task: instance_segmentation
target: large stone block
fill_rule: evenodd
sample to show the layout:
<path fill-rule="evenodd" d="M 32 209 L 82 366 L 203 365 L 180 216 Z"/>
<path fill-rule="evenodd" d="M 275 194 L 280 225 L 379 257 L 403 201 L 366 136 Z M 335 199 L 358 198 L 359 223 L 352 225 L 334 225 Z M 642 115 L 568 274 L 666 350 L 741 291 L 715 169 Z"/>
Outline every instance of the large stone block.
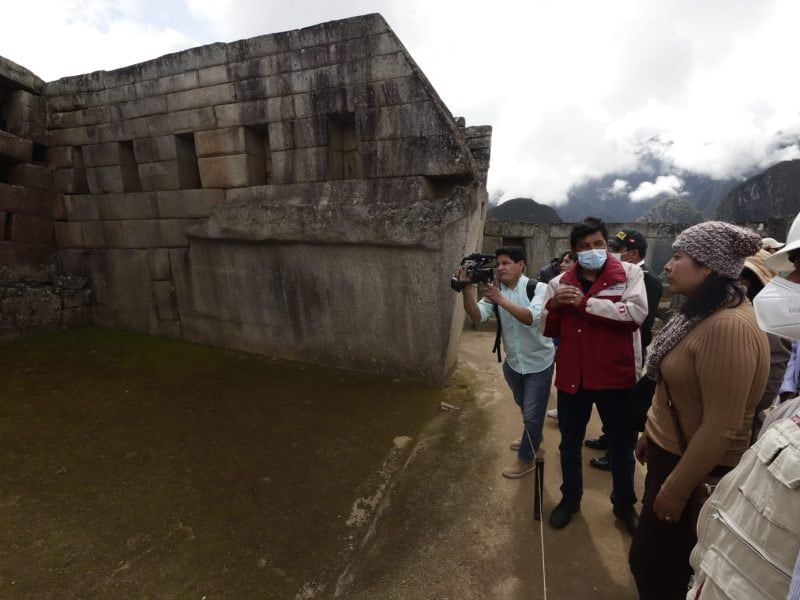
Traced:
<path fill-rule="evenodd" d="M 89 192 L 88 183 L 85 169 L 81 168 L 64 168 L 62 169 L 56 169 L 54 175 L 54 191 L 61 192 L 67 194 L 84 194 Z"/>
<path fill-rule="evenodd" d="M 8 133 L 4 131 L 0 130 L 0 159 L 23 162 L 32 160 L 33 143 L 31 140 L 22 138 Z"/>
<path fill-rule="evenodd" d="M 225 104 L 236 101 L 236 92 L 235 85 L 231 83 L 227 83 L 214 86 L 199 88 L 174 93 L 166 95 L 167 107 L 169 112 L 174 112 L 191 109 L 205 107 L 212 107 L 219 104 Z"/>
<path fill-rule="evenodd" d="M 59 194 L 42 190 L 36 190 L 8 184 L 0 183 L 0 212 L 12 214 L 16 213 L 42 217 L 46 219 L 52 219 L 54 207 L 59 198 Z"/>
<path fill-rule="evenodd" d="M 14 88 L 21 89 L 37 94 L 41 94 L 44 89 L 44 82 L 38 77 L 30 71 L 12 61 L 0 56 L 0 79 L 4 79 L 11 83 Z"/>
<path fill-rule="evenodd" d="M 448 122 L 449 116 L 443 113 L 443 109 L 429 101 L 410 104 L 387 106 L 372 110 L 357 111 L 358 138 L 363 141 L 380 140 L 398 138 L 410 138 L 458 134 L 453 121 Z"/>
<path fill-rule="evenodd" d="M 132 145 L 124 144 L 117 142 L 86 145 L 82 147 L 83 164 L 87 167 L 116 166 L 129 162 L 133 158 L 127 154 L 132 150 Z"/>
<path fill-rule="evenodd" d="M 45 190 L 50 191 L 54 189 L 54 173 L 51 168 L 40 165 L 28 163 L 19 163 L 9 168 L 8 175 L 11 183 L 17 185 L 40 190 Z"/>
<path fill-rule="evenodd" d="M 333 43 L 345 40 L 379 34 L 390 31 L 389 26 L 380 14 L 375 13 L 366 15 L 324 23 L 300 29 L 294 39 L 296 48 L 304 48 Z"/>
<path fill-rule="evenodd" d="M 229 44 L 229 48 L 228 57 L 231 62 L 238 62 L 265 56 L 288 52 L 292 49 L 292 45 L 291 40 L 292 32 L 282 32 L 236 41 Z"/>
<path fill-rule="evenodd" d="M 89 276 L 95 300 L 93 314 L 95 322 L 108 326 L 140 331 L 151 334 L 156 334 L 160 331 L 152 284 L 149 275 L 148 251 L 132 249 L 116 249 L 103 252 L 93 253 Z"/>
<path fill-rule="evenodd" d="M 186 133 L 214 128 L 216 124 L 214 109 L 211 107 L 197 109 L 181 111 L 162 115 L 158 115 L 147 117 L 147 121 L 148 135 L 153 136 L 163 135 L 171 133 L 174 134 Z"/>
<path fill-rule="evenodd" d="M 153 281 L 152 285 L 156 302 L 156 308 L 160 320 L 177 320 L 179 317 L 176 300 L 174 287 L 172 281 Z"/>
<path fill-rule="evenodd" d="M 204 188 L 230 188 L 263 185 L 266 181 L 266 162 L 264 157 L 255 156 L 247 154 L 199 158 L 198 163 L 201 181 Z"/>
<path fill-rule="evenodd" d="M 268 120 L 267 113 L 267 101 L 263 100 L 255 100 L 257 101 L 242 102 L 231 104 L 227 104 L 214 107 L 217 126 L 221 128 L 246 125 L 262 125 Z"/>
<path fill-rule="evenodd" d="M 221 43 L 215 43 L 163 56 L 141 64 L 141 79 L 147 79 L 165 77 L 218 65 L 222 65 L 229 62 L 227 44 Z"/>
<path fill-rule="evenodd" d="M 39 243 L 51 243 L 53 240 L 53 223 L 51 219 L 31 215 L 21 214 L 12 214 L 7 216 L 8 222 L 5 229 L 9 232 L 8 240 L 12 242 Z"/>
<path fill-rule="evenodd" d="M 154 281 L 171 281 L 172 278 L 170 269 L 169 254 L 169 250 L 164 248 L 148 249 L 148 254 L 151 278 Z"/>
<path fill-rule="evenodd" d="M 214 208 L 225 201 L 225 190 L 217 189 L 185 190 L 174 192 L 157 192 L 156 197 L 159 217 L 165 219 L 186 219 L 205 218 L 209 216 Z"/>
<path fill-rule="evenodd" d="M 101 221 L 69 222 L 56 221 L 53 224 L 57 245 L 60 249 L 79 248 L 105 248 L 105 243 L 103 229 Z"/>
<path fill-rule="evenodd" d="M 62 195 L 56 205 L 54 211 L 54 219 L 61 221 L 71 221 L 100 220 L 101 218 L 99 197 L 90 195 Z"/>
<path fill-rule="evenodd" d="M 13 90 L 8 96 L 0 111 L 6 122 L 6 128 L 9 132 L 14 133 L 18 129 L 22 127 L 22 122 L 28 122 L 36 125 L 42 128 L 45 124 L 45 112 L 44 101 L 42 97 L 22 90 Z"/>
<path fill-rule="evenodd" d="M 137 98 L 145 98 L 153 96 L 162 95 L 195 88 L 203 84 L 199 83 L 198 71 L 194 70 L 190 70 L 172 75 L 137 82 L 135 85 Z"/>
<path fill-rule="evenodd" d="M 6 283 L 21 282 L 30 282 L 43 283 L 52 282 L 55 270 L 56 249 L 52 242 L 36 244 L 6 241 L 0 241 L 0 282 Z"/>
<path fill-rule="evenodd" d="M 324 147 L 281 151 L 275 151 L 271 153 L 272 165 L 272 183 L 277 184 L 299 183 L 323 181 L 331 178 L 329 172 L 329 149 Z"/>
<path fill-rule="evenodd" d="M 299 149 L 324 146 L 328 145 L 328 122 L 326 117 L 321 116 L 311 118 L 287 120 L 269 123 L 269 141 L 271 150 L 286 150 L 295 148 Z"/>
<path fill-rule="evenodd" d="M 365 177 L 390 177 L 420 175 L 433 176 L 477 176 L 477 172 L 470 154 L 456 134 L 421 138 L 403 138 L 359 143 L 360 154 L 362 158 Z"/>
<path fill-rule="evenodd" d="M 175 248 L 188 246 L 188 240 L 184 232 L 187 227 L 198 224 L 202 220 L 166 219 L 149 220 L 103 221 L 102 224 L 105 247 L 110 248 Z M 85 221 L 82 225 L 88 224 Z"/>
<path fill-rule="evenodd" d="M 102 124 L 92 129 L 93 133 L 93 143 L 125 142 L 129 142 L 134 139 L 150 136 L 150 120 L 158 116 L 150 116 L 133 119 L 121 120 Z"/>
<path fill-rule="evenodd" d="M 143 191 L 175 190 L 186 189 L 195 189 L 200 187 L 199 171 L 196 161 L 167 160 L 156 162 L 144 163 L 139 165 L 139 176 Z"/>
<path fill-rule="evenodd" d="M 7 129 L 9 133 L 32 140 L 36 144 L 47 145 L 48 141 L 47 133 L 43 123 L 38 123 L 21 120 L 16 122 L 7 124 Z"/>
<path fill-rule="evenodd" d="M 83 165 L 80 148 L 72 146 L 64 146 L 60 147 L 52 147 L 47 150 L 45 154 L 45 159 L 48 164 L 55 168 L 65 168 L 82 167 Z"/>
<path fill-rule="evenodd" d="M 48 82 L 44 87 L 44 92 L 45 96 L 52 96 L 73 95 L 89 91 L 95 91 L 104 89 L 106 71 L 96 71 L 91 73 L 76 76 L 64 77 L 52 82 Z"/>
<path fill-rule="evenodd" d="M 221 65 L 198 70 L 198 87 L 210 86 L 224 83 L 228 83 L 232 81 L 232 79 L 229 75 L 229 65 Z"/>
<path fill-rule="evenodd" d="M 158 219 L 158 211 L 156 194 L 152 192 L 142 192 L 138 193 L 94 195 L 84 197 L 98 205 L 101 220 L 122 220 L 145 219 Z"/>
<path fill-rule="evenodd" d="M 168 112 L 167 99 L 165 96 L 154 96 L 121 103 L 116 106 L 120 119 L 132 119 L 157 114 L 162 114 Z"/>
<path fill-rule="evenodd" d="M 134 140 L 133 144 L 136 160 L 140 163 L 154 162 L 172 160 L 195 161 L 196 157 L 193 134 L 185 134 L 181 135 L 167 135 L 150 137 Z"/>
<path fill-rule="evenodd" d="M 138 172 L 135 165 L 117 165 L 115 166 L 91 167 L 86 168 L 86 173 L 87 181 L 90 193 L 95 194 L 132 192 L 141 191 L 141 184 L 139 179 Z"/>
<path fill-rule="evenodd" d="M 266 130 L 261 131 L 246 127 L 234 127 L 195 132 L 195 148 L 198 157 L 205 157 L 234 154 L 248 154 L 256 156 L 264 156 L 266 151 Z"/>

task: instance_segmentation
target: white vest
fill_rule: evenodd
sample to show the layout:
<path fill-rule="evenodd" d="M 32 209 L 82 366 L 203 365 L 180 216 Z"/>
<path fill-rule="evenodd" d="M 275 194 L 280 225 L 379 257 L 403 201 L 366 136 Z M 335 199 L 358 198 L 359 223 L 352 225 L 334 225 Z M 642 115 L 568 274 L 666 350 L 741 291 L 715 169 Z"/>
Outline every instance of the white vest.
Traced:
<path fill-rule="evenodd" d="M 787 600 L 795 561 L 800 550 L 800 417 L 791 417 L 777 422 L 744 454 L 738 466 L 723 478 L 701 512 L 698 522 L 698 542 L 691 555 L 690 561 L 695 573 L 694 582 L 686 600 L 746 599 L 751 600 Z"/>

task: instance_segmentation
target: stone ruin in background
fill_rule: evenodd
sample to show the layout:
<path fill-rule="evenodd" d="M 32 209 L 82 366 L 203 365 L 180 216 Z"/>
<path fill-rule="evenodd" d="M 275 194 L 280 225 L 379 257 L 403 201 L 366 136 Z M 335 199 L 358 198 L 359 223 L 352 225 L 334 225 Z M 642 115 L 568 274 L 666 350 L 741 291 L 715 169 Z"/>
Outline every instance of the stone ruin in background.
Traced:
<path fill-rule="evenodd" d="M 91 321 L 99 324 L 326 365 L 442 384 L 454 366 L 463 315 L 447 282 L 460 258 L 479 245 L 487 198 L 485 184 L 489 161 L 491 127 L 467 127 L 451 114 L 383 18 L 375 14 L 235 42 L 211 44 L 109 72 L 101 71 L 46 83 L 12 62 L 0 58 L 0 338 Z"/>

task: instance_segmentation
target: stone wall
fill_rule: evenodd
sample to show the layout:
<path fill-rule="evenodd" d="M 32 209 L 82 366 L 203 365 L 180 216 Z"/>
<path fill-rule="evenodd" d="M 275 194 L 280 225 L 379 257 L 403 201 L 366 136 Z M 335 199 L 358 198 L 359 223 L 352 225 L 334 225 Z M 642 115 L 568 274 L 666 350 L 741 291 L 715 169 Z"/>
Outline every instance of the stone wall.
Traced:
<path fill-rule="evenodd" d="M 54 192 L 54 171 L 46 162 L 49 150 L 45 124 L 44 82 L 19 65 L 0 57 L 0 340 L 31 332 L 63 327 L 88 320 L 88 289 L 84 280 L 64 276 L 59 270 L 53 234 L 53 207 L 59 202 L 59 194 Z"/>
<path fill-rule="evenodd" d="M 469 128 L 457 123 L 381 15 L 368 15 L 293 31 L 192 49 L 122 69 L 66 78 L 44 85 L 49 167 L 53 170 L 55 235 L 65 273 L 89 278 L 93 294 L 93 318 L 98 323 L 323 364 L 389 374 L 435 383 L 443 383 L 454 366 L 462 311 L 448 284 L 453 267 L 467 250 L 478 244 L 487 200 L 485 182 L 489 159 L 491 127 Z"/>
<path fill-rule="evenodd" d="M 537 276 L 540 269 L 552 259 L 570 248 L 569 236 L 573 223 L 555 224 L 540 224 L 503 221 L 487 221 L 485 225 L 481 251 L 490 254 L 497 248 L 506 244 L 522 244 L 525 249 L 528 275 Z M 640 231 L 649 243 L 645 262 L 653 273 L 659 274 L 672 254 L 672 244 L 679 233 L 689 225 L 680 224 L 606 223 L 610 237 L 621 229 L 634 229 Z M 785 240 L 787 231 L 794 217 L 782 217 L 763 222 L 738 224 L 756 231 L 763 237 L 770 236 L 780 240 Z"/>

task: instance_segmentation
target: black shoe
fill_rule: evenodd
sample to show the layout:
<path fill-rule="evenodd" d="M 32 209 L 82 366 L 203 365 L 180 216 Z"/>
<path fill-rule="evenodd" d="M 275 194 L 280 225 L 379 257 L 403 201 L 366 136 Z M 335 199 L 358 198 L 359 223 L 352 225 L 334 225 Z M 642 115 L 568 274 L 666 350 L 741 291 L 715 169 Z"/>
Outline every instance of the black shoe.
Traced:
<path fill-rule="evenodd" d="M 635 533 L 639 523 L 639 515 L 633 506 L 625 508 L 614 507 L 613 512 L 618 519 L 622 521 L 630 535 L 633 536 Z"/>
<path fill-rule="evenodd" d="M 590 466 L 605 471 L 611 471 L 611 466 L 610 459 L 608 453 L 600 457 L 595 457 L 590 460 Z"/>
<path fill-rule="evenodd" d="M 596 450 L 606 451 L 609 449 L 607 439 L 605 435 L 601 435 L 600 437 L 592 439 L 587 439 L 584 441 L 584 445 L 589 448 Z"/>
<path fill-rule="evenodd" d="M 556 507 L 554 508 L 549 517 L 549 522 L 550 526 L 556 529 L 562 529 L 570 522 L 573 514 L 579 512 L 580 508 L 580 503 L 572 502 L 562 499 Z"/>

